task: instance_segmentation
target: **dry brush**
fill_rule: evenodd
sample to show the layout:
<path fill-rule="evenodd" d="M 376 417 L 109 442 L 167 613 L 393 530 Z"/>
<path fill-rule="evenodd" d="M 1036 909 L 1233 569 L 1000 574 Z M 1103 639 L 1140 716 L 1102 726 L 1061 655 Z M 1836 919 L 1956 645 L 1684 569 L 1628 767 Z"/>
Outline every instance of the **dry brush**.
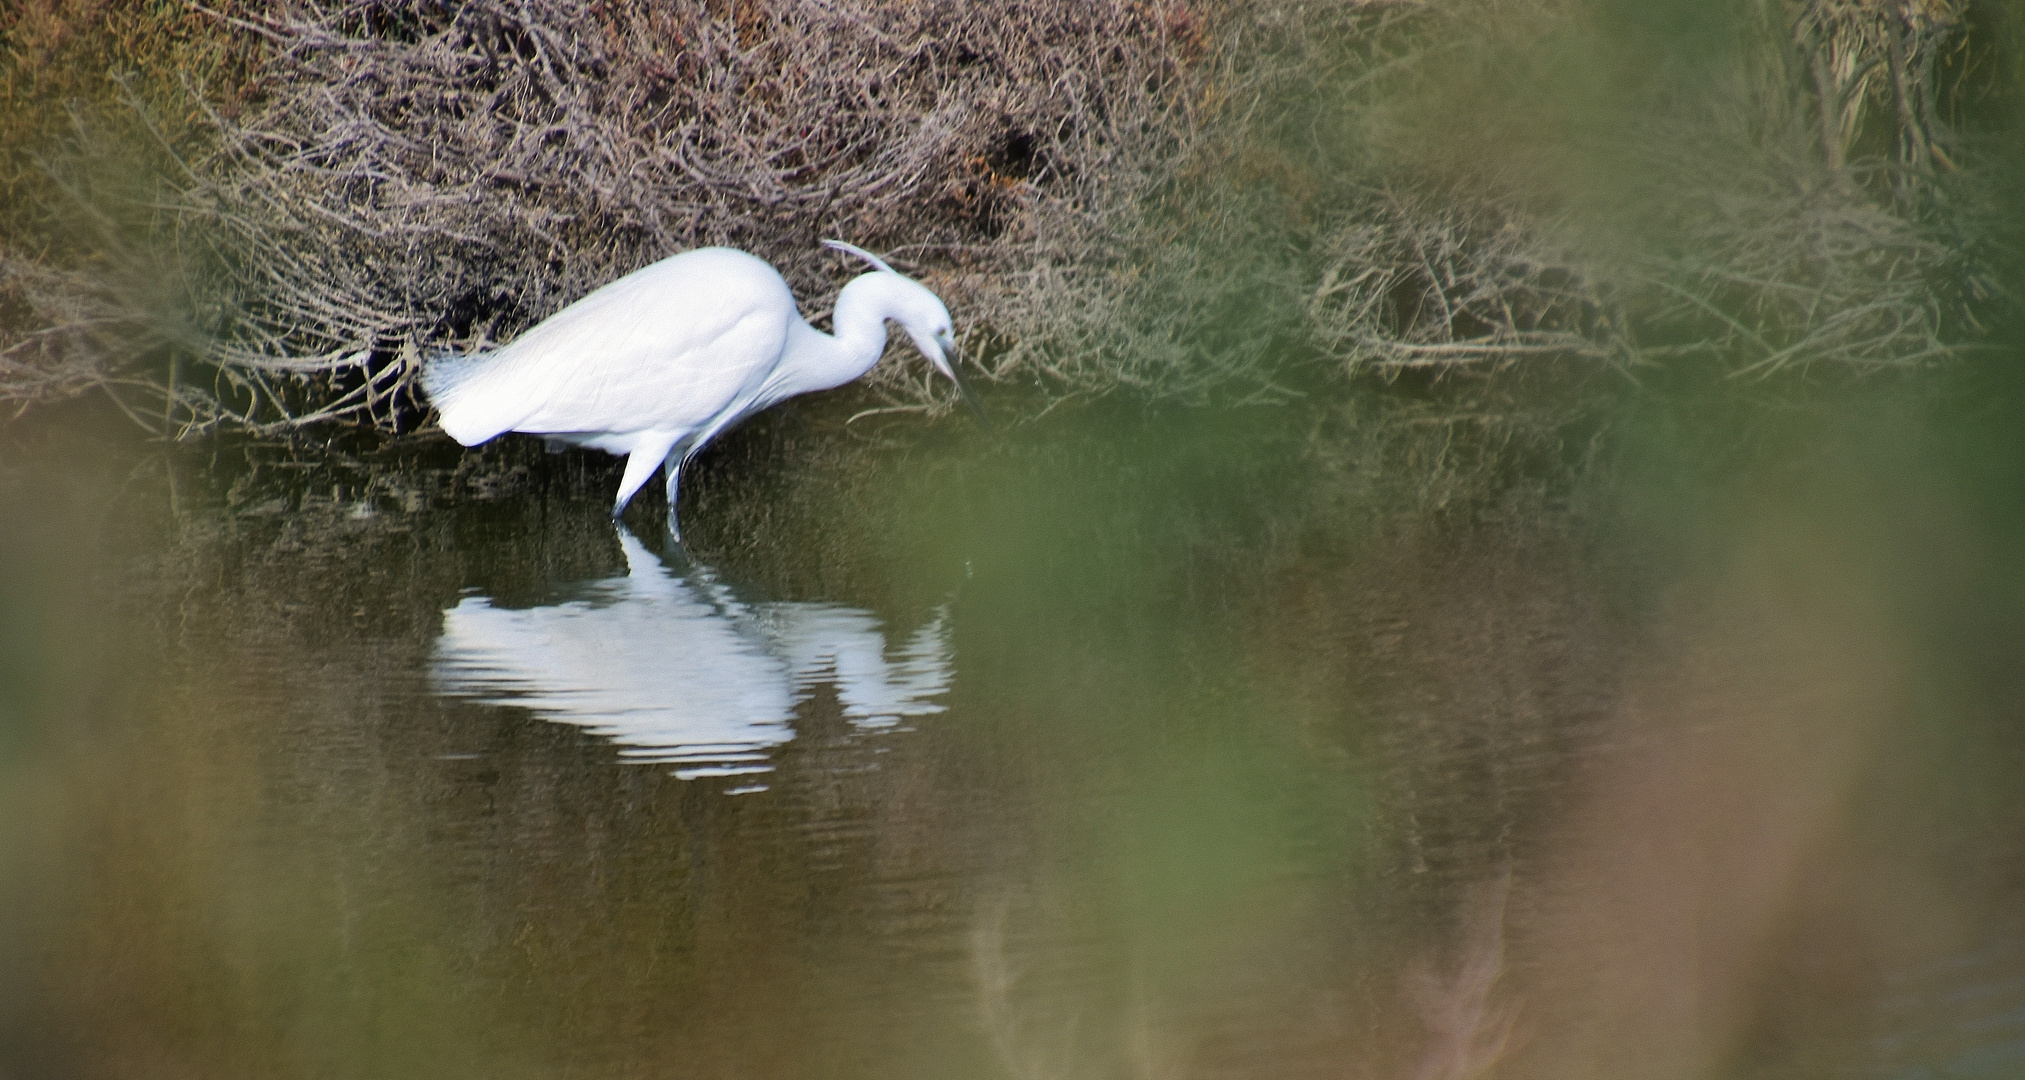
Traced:
<path fill-rule="evenodd" d="M 1227 400 L 1283 396 L 1305 369 L 1441 374 L 1580 366 L 1625 371 L 1696 356 L 1729 375 L 1919 367 L 1978 347 L 1978 314 L 2009 300 L 1994 266 L 2003 241 L 2002 152 L 1974 110 L 2019 80 L 2001 60 L 2010 29 L 1970 20 L 1964 0 L 1742 0 L 1699 62 L 1645 61 L 1635 33 L 1599 28 L 1594 6 L 1556 0 L 1337 0 L 1333 3 L 1028 0 L 867 5 L 835 0 L 743 0 L 664 6 L 581 0 L 393 4 L 360 0 L 278 0 L 182 10 L 259 53 L 237 85 L 186 84 L 184 97 L 111 83 L 148 132 L 159 170 L 109 195 L 80 178 L 119 150 L 82 121 L 42 169 L 98 245 L 89 260 L 36 258 L 10 237 L 0 305 L 0 394 L 19 401 L 101 384 L 165 435 L 341 420 L 393 428 L 422 416 L 412 376 L 427 352 L 497 343 L 612 278 L 680 249 L 721 242 L 764 253 L 816 310 L 848 271 L 814 243 L 832 234 L 881 250 L 945 295 L 994 380 L 1037 387 L 1035 402 L 1114 392 Z M 870 381 L 887 408 L 943 408 L 919 364 L 888 363 Z M 1624 99 L 1611 110 L 1573 103 L 1601 92 Z"/>
<path fill-rule="evenodd" d="M 1316 344 L 1349 366 L 1380 372 L 1506 369 L 1540 358 L 1637 368 L 1697 356 L 1733 378 L 1799 370 L 1856 374 L 1929 365 L 1982 347 L 1983 315 L 2017 301 L 2001 280 L 2002 251 L 2017 220 L 2002 191 L 2017 137 L 1991 103 L 2020 89 L 2003 56 L 2019 29 L 1990 14 L 1972 26 L 1965 3 L 1931 0 L 1754 0 L 1706 27 L 1597 34 L 1595 11 L 1573 4 L 1460 2 L 1401 6 L 1385 45 L 1363 47 L 1336 84 L 1325 168 L 1351 176 L 1320 234 L 1307 311 Z"/>

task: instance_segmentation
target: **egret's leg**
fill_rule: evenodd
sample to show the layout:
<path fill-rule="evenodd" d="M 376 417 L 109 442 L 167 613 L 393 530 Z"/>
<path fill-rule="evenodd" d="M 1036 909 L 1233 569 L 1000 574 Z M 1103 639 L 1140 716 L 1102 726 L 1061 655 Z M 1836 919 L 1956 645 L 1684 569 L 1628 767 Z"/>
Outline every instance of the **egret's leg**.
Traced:
<path fill-rule="evenodd" d="M 637 443 L 628 455 L 626 467 L 612 513 L 613 518 L 618 518 L 632 497 L 645 483 L 668 454 L 675 441 L 673 437 L 664 438 L 648 437 Z"/>
<path fill-rule="evenodd" d="M 681 471 L 689 455 L 682 452 L 669 453 L 663 465 L 666 476 L 667 506 L 667 530 L 671 539 L 679 548 L 680 542 L 678 511 L 679 488 Z"/>

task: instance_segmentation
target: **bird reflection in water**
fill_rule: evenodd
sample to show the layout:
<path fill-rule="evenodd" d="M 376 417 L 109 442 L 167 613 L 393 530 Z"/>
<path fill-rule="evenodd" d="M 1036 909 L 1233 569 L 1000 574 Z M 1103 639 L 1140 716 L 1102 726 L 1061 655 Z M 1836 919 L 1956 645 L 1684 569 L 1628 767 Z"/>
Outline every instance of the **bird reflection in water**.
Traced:
<path fill-rule="evenodd" d="M 527 709 L 543 719 L 577 725 L 618 742 L 622 757 L 632 762 L 673 764 L 680 779 L 770 772 L 769 750 L 794 738 L 794 710 L 825 684 L 833 687 L 845 718 L 858 732 L 892 728 L 906 718 L 939 712 L 952 675 L 947 607 L 891 651 L 881 624 L 871 612 L 835 603 L 747 602 L 701 563 L 672 570 L 622 526 L 618 530 L 628 574 L 591 583 L 574 600 L 521 610 L 501 608 L 484 596 L 468 596 L 446 612 L 431 671 L 438 693 Z"/>

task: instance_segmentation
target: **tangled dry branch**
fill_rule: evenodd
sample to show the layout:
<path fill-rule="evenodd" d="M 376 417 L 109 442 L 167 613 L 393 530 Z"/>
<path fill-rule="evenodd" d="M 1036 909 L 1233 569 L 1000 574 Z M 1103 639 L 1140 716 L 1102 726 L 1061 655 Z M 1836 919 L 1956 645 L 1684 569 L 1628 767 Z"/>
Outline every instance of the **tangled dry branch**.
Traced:
<path fill-rule="evenodd" d="M 1310 298 L 1309 315 L 1320 343 L 1341 361 L 1387 372 L 1462 364 L 1508 366 L 1530 357 L 1556 356 L 1623 362 L 1631 351 L 1620 329 L 1626 321 L 1613 291 L 1572 253 L 1556 251 L 1544 234 L 1467 200 L 1380 192 L 1347 224 L 1328 238 L 1328 261 Z"/>

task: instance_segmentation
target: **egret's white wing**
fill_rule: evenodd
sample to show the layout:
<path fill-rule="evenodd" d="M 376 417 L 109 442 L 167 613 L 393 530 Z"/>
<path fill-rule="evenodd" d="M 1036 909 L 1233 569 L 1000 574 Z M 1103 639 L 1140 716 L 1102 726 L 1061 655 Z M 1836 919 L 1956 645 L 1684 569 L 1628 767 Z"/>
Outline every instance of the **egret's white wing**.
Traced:
<path fill-rule="evenodd" d="M 546 719 L 573 724 L 616 740 L 629 760 L 675 764 L 681 777 L 768 770 L 767 750 L 792 739 L 793 700 L 787 667 L 739 620 L 739 610 L 726 610 L 700 582 L 675 576 L 627 532 L 620 532 L 630 574 L 596 584 L 585 597 L 555 605 L 523 609 L 500 608 L 483 596 L 467 596 L 445 613 L 432 672 L 440 690 L 485 702 L 526 708 Z"/>
<path fill-rule="evenodd" d="M 756 392 L 779 359 L 791 323 L 799 318 L 791 291 L 770 264 L 743 252 L 713 247 L 684 253 L 643 268 L 603 287 L 526 332 L 457 382 L 437 405 L 444 430 L 468 446 L 508 431 L 579 432 L 687 431 L 701 425 L 729 403 Z"/>

